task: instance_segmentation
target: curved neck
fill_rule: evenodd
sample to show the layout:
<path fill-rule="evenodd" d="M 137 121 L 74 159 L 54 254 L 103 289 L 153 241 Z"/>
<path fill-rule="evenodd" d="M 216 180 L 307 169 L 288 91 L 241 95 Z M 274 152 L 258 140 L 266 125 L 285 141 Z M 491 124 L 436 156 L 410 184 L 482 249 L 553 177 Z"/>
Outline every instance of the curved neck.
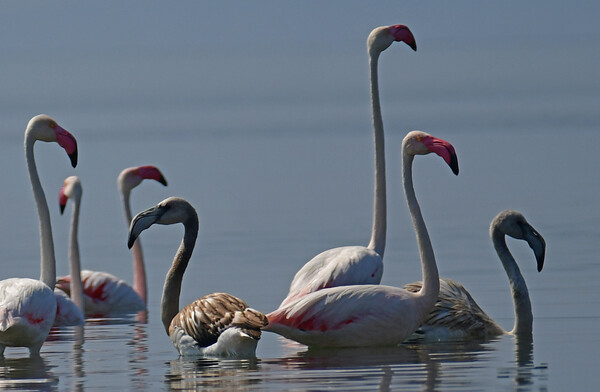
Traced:
<path fill-rule="evenodd" d="M 26 161 L 38 213 L 40 236 L 41 268 L 40 280 L 51 288 L 54 288 L 56 281 L 55 257 L 49 211 L 46 201 L 45 195 L 39 178 L 35 162 L 33 148 L 36 139 L 28 133 L 26 133 L 25 140 L 25 149 Z"/>
<path fill-rule="evenodd" d="M 428 233 L 414 190 L 412 176 L 412 165 L 414 156 L 403 153 L 402 176 L 403 186 L 410 214 L 411 215 L 416 236 L 420 259 L 422 264 L 423 284 L 421 289 L 417 294 L 425 301 L 421 309 L 425 310 L 425 316 L 437 300 L 439 292 L 439 276 L 434 254 L 430 239 Z"/>
<path fill-rule="evenodd" d="M 74 199 L 71 224 L 69 253 L 70 273 L 71 278 L 70 287 L 71 299 L 83 314 L 84 312 L 83 287 L 81 277 L 80 257 L 78 241 L 78 227 L 80 208 L 80 199 Z"/>
<path fill-rule="evenodd" d="M 382 258 L 385 250 L 386 234 L 386 186 L 385 163 L 385 149 L 383 124 L 379 97 L 378 80 L 378 61 L 379 53 L 370 56 L 370 78 L 373 128 L 374 132 L 375 156 L 375 180 L 374 195 L 373 218 L 371 238 L 368 248 L 374 249 Z"/>
<path fill-rule="evenodd" d="M 141 245 L 141 241 L 138 237 L 132 248 L 133 258 L 133 289 L 147 305 L 147 282 L 143 254 Z M 130 191 L 123 191 L 122 195 L 123 206 L 128 229 L 132 219 L 130 204 Z"/>
<path fill-rule="evenodd" d="M 171 266 L 166 276 L 161 303 L 161 317 L 165 330 L 169 335 L 169 327 L 172 320 L 179 311 L 179 300 L 181 289 L 182 279 L 194 248 L 198 232 L 198 220 L 194 213 L 195 218 L 190 217 L 187 221 L 183 222 L 185 229 L 184 237 L 178 249 Z"/>
<path fill-rule="evenodd" d="M 515 315 L 515 322 L 511 334 L 522 335 L 532 335 L 533 318 L 532 309 L 528 290 L 525 281 L 515 260 L 508 248 L 505 241 L 505 235 L 498 228 L 494 227 L 491 232 L 491 236 L 494 247 L 500 259 L 509 279 L 511 291 L 513 299 Z"/>

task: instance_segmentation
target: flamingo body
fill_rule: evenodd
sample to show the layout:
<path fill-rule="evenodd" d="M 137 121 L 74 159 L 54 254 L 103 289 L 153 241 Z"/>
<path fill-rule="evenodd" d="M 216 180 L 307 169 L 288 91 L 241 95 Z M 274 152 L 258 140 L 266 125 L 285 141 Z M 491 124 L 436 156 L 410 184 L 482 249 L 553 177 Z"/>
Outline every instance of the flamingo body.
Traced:
<path fill-rule="evenodd" d="M 380 285 L 355 285 L 323 289 L 306 295 L 268 315 L 269 324 L 264 330 L 274 332 L 308 346 L 329 346 L 333 347 L 356 346 L 382 346 L 399 344 L 412 334 L 419 326 L 424 315 L 417 296 L 400 288 Z"/>
<path fill-rule="evenodd" d="M 440 290 L 438 300 L 429 314 L 418 330 L 418 334 L 432 340 L 439 340 L 469 338 L 483 338 L 501 335 L 505 333 L 504 329 L 485 313 L 462 284 L 443 277 L 440 281 Z M 406 289 L 412 292 L 417 292 L 422 286 L 420 281 L 405 285 Z"/>
<path fill-rule="evenodd" d="M 57 311 L 54 323 L 54 326 L 72 326 L 83 325 L 85 322 L 84 316 L 82 312 L 63 290 L 56 288 L 53 290 L 57 304 Z"/>
<path fill-rule="evenodd" d="M 242 300 L 232 295 L 225 293 L 213 293 L 198 299 L 186 306 L 172 319 L 169 329 L 169 335 L 174 345 L 182 356 L 195 355 L 229 357 L 253 357 L 261 334 L 259 329 L 266 324 L 265 315 L 251 308 Z"/>
<path fill-rule="evenodd" d="M 53 293 L 48 286 L 38 280 L 23 278 L 11 278 L 0 281 L 0 356 L 4 351 L 5 346 L 28 347 L 33 355 L 38 354 L 41 347 L 53 325 L 56 314 L 57 304 Z"/>
<path fill-rule="evenodd" d="M 372 284 L 377 284 L 381 281 L 383 270 L 382 257 L 372 249 L 360 246 L 347 246 L 326 250 L 316 256 L 299 270 L 291 283 L 290 292 L 280 306 L 285 306 L 295 299 L 312 292 L 326 288 L 349 285 Z"/>
<path fill-rule="evenodd" d="M 198 218 L 195 209 L 184 199 L 171 197 L 155 206 L 137 214 L 131 222 L 128 246 L 131 248 L 141 232 L 154 224 L 170 224 L 183 223 L 185 230 L 184 237 L 165 279 L 161 304 L 161 317 L 166 332 L 181 355 L 194 355 L 234 357 L 254 357 L 257 344 L 261 336 L 261 328 L 267 325 L 267 319 L 265 315 L 251 308 L 242 300 L 229 294 L 215 293 L 199 298 L 179 311 L 179 299 L 183 275 L 191 257 L 198 233 Z"/>
<path fill-rule="evenodd" d="M 85 313 L 95 315 L 104 315 L 109 313 L 130 312 L 140 311 L 145 309 L 146 305 L 139 295 L 127 282 L 109 273 L 97 271 L 81 270 L 81 278 L 83 286 L 83 293 Z M 66 276 L 58 279 L 56 286 L 69 294 L 70 290 L 71 276 Z"/>

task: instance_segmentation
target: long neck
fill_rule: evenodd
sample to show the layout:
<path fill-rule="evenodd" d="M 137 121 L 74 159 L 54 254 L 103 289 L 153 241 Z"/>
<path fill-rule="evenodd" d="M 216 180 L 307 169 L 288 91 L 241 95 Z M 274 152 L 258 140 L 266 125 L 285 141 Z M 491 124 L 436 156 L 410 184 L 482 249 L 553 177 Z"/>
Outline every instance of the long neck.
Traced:
<path fill-rule="evenodd" d="M 25 147 L 26 161 L 38 213 L 40 234 L 41 268 L 40 280 L 51 288 L 54 288 L 56 281 L 56 275 L 55 258 L 49 210 L 47 205 L 45 196 L 38 174 L 35 162 L 33 149 L 35 141 L 34 137 L 27 133 L 25 137 Z"/>
<path fill-rule="evenodd" d="M 373 219 L 371 238 L 368 247 L 375 250 L 383 258 L 386 239 L 386 186 L 385 163 L 385 149 L 383 124 L 379 97 L 378 78 L 378 60 L 379 54 L 370 55 L 370 79 L 371 89 L 372 117 L 374 134 L 375 154 L 375 181 L 374 196 Z"/>
<path fill-rule="evenodd" d="M 83 314 L 84 312 L 83 287 L 81 277 L 80 257 L 78 241 L 78 228 L 80 208 L 80 199 L 75 199 L 73 205 L 73 210 L 71 223 L 70 240 L 69 256 L 71 283 L 70 281 L 71 299 Z"/>
<path fill-rule="evenodd" d="M 171 321 L 179 311 L 179 301 L 181 289 L 182 279 L 194 248 L 198 232 L 198 220 L 191 218 L 184 222 L 185 232 L 184 237 L 179 247 L 175 256 L 171 267 L 166 275 L 161 304 L 161 318 L 165 329 L 168 335 Z"/>
<path fill-rule="evenodd" d="M 412 178 L 412 165 L 414 156 L 403 153 L 402 177 L 404 190 L 408 206 L 412 219 L 415 231 L 420 258 L 422 264 L 423 284 L 421 289 L 418 294 L 423 300 L 424 317 L 427 314 L 438 298 L 439 290 L 439 276 L 434 254 L 430 239 L 428 233 L 415 193 Z"/>
<path fill-rule="evenodd" d="M 491 233 L 492 242 L 506 272 L 509 280 L 514 305 L 515 319 L 514 327 L 510 333 L 517 335 L 532 335 L 533 318 L 532 308 L 526 283 L 514 258 L 507 247 L 505 240 L 505 236 L 497 227 L 493 227 Z"/>
<path fill-rule="evenodd" d="M 141 245 L 141 241 L 138 237 L 132 248 L 133 258 L 133 289 L 147 305 L 147 282 L 143 254 Z M 130 191 L 123 191 L 122 196 L 123 206 L 125 214 L 127 225 L 129 227 L 132 217 L 130 205 Z"/>

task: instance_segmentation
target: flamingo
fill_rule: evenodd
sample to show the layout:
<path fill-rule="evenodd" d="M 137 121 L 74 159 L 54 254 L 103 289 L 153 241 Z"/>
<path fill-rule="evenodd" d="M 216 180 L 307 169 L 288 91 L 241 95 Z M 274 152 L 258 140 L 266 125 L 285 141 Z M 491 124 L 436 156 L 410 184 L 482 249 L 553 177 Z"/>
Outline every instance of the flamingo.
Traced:
<path fill-rule="evenodd" d="M 31 357 L 39 357 L 40 350 L 54 322 L 57 311 L 57 300 L 53 291 L 56 275 L 56 269 L 50 217 L 44 193 L 37 170 L 34 157 L 34 143 L 38 140 L 46 142 L 56 142 L 66 151 L 70 158 L 73 168 L 77 163 L 77 143 L 75 138 L 63 128 L 59 126 L 55 120 L 46 115 L 37 115 L 30 120 L 25 131 L 24 145 L 27 166 L 37 208 L 40 226 L 41 258 L 41 275 L 39 280 L 24 278 L 11 278 L 0 281 L 0 356 L 3 356 L 6 346 L 21 347 L 28 347 Z"/>
<path fill-rule="evenodd" d="M 71 281 L 69 286 L 70 292 L 70 297 L 62 290 L 58 288 L 53 289 L 57 296 L 58 306 L 57 318 L 54 325 L 79 325 L 84 323 L 84 308 L 83 287 L 81 277 L 81 273 L 78 242 L 78 226 L 82 188 L 79 178 L 75 176 L 70 176 L 65 179 L 59 193 L 59 203 L 61 215 L 63 213 L 67 198 L 74 199 L 70 235 L 69 261 Z"/>
<path fill-rule="evenodd" d="M 146 229 L 155 224 L 169 225 L 182 222 L 185 230 L 184 237 L 175 256 L 171 267 L 166 276 L 161 304 L 161 318 L 165 329 L 181 356 L 196 355 L 228 357 L 254 357 L 257 344 L 261 336 L 261 328 L 268 323 L 265 315 L 249 307 L 243 300 L 226 293 L 213 293 L 197 299 L 179 311 L 179 300 L 183 275 L 193 252 L 198 232 L 198 217 L 194 208 L 183 198 L 171 197 L 164 200 L 157 205 L 137 214 L 130 225 L 128 247 L 132 247 L 137 237 Z"/>
<path fill-rule="evenodd" d="M 495 249 L 507 274 L 513 299 L 515 314 L 514 325 L 512 331 L 506 331 L 481 309 L 464 286 L 450 279 L 440 279 L 440 293 L 437 301 L 419 330 L 426 337 L 440 339 L 449 337 L 458 338 L 468 338 L 472 337 L 485 338 L 507 334 L 532 337 L 533 316 L 529 294 L 525 281 L 515 260 L 508 248 L 505 241 L 506 234 L 513 238 L 526 241 L 534 253 L 537 263 L 537 271 L 541 272 L 544 262 L 546 244 L 544 239 L 528 222 L 520 212 L 512 210 L 504 210 L 493 219 L 490 226 L 490 235 Z M 408 291 L 417 292 L 421 287 L 421 282 L 415 282 L 405 286 Z"/>
<path fill-rule="evenodd" d="M 361 246 L 347 246 L 330 249 L 319 254 L 309 261 L 297 272 L 290 285 L 289 292 L 280 307 L 288 304 L 296 298 L 323 288 L 359 284 L 379 284 L 381 280 L 383 271 L 383 259 L 386 237 L 386 192 L 384 131 L 379 98 L 378 77 L 378 63 L 379 55 L 395 41 L 402 41 L 416 51 L 416 41 L 410 30 L 404 25 L 376 27 L 369 35 L 367 41 L 370 69 L 371 96 L 375 151 L 375 177 L 373 219 L 371 238 L 367 247 Z"/>
<path fill-rule="evenodd" d="M 116 312 L 124 312 L 145 310 L 147 302 L 147 288 L 146 277 L 141 244 L 136 242 L 133 249 L 133 287 L 123 280 L 109 273 L 96 271 L 86 270 L 81 271 L 86 314 L 104 314 Z M 138 185 L 145 179 L 152 179 L 166 186 L 167 182 L 158 167 L 148 165 L 124 169 L 118 176 L 117 183 L 122 196 L 123 206 L 128 226 L 131 220 L 130 195 L 132 189 Z M 68 293 L 71 280 L 71 275 L 58 278 L 57 287 Z M 60 199 L 61 210 L 63 210 L 69 196 Z M 72 241 L 71 250 L 75 246 Z M 79 252 L 74 253 L 79 257 Z M 72 225 L 76 224 L 74 219 Z"/>
<path fill-rule="evenodd" d="M 415 230 L 422 266 L 424 284 L 420 292 L 414 293 L 398 287 L 379 285 L 353 285 L 328 288 L 307 294 L 268 314 L 269 325 L 264 329 L 309 346 L 378 346 L 399 344 L 412 334 L 421 324 L 437 300 L 439 289 L 439 277 L 433 249 L 429 237 L 414 190 L 412 178 L 412 165 L 415 155 L 423 155 L 433 152 L 442 157 L 457 176 L 458 162 L 454 148 L 450 143 L 420 131 L 411 131 L 404 139 L 402 145 L 402 177 L 404 190 Z"/>

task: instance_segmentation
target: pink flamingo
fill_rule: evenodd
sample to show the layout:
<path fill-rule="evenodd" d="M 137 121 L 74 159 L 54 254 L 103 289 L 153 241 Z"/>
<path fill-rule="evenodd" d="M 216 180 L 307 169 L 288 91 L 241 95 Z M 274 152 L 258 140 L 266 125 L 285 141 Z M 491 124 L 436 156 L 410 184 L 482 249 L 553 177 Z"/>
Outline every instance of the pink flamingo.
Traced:
<path fill-rule="evenodd" d="M 370 34 L 367 40 L 367 45 L 369 57 L 372 113 L 375 147 L 375 177 L 373 219 L 371 238 L 368 246 L 345 246 L 327 250 L 317 255 L 303 266 L 296 274 L 290 286 L 289 293 L 279 306 L 284 306 L 299 297 L 323 288 L 359 284 L 379 284 L 383 271 L 383 258 L 386 236 L 386 192 L 384 131 L 379 98 L 378 79 L 378 60 L 381 53 L 395 41 L 400 41 L 404 42 L 416 51 L 416 44 L 413 34 L 405 25 L 394 25 L 375 28 Z"/>
<path fill-rule="evenodd" d="M 41 348 L 55 320 L 57 311 L 57 300 L 53 291 L 56 275 L 56 269 L 51 225 L 49 212 L 44 193 L 37 170 L 34 157 L 34 143 L 38 140 L 46 142 L 56 142 L 66 151 L 70 158 L 73 168 L 77 163 L 77 142 L 73 136 L 57 124 L 55 120 L 46 115 L 37 115 L 30 120 L 25 131 L 24 145 L 27 166 L 37 208 L 40 226 L 41 256 L 41 276 L 39 280 L 24 278 L 13 278 L 0 281 L 0 356 L 4 356 L 4 351 L 7 346 L 20 347 L 27 347 L 32 357 L 38 356 Z"/>
<path fill-rule="evenodd" d="M 418 331 L 427 338 L 438 340 L 449 338 L 487 338 L 507 334 L 528 337 L 532 337 L 533 316 L 530 298 L 526 283 L 514 258 L 506 245 L 505 236 L 526 241 L 533 251 L 536 258 L 538 273 L 542 270 L 544 262 L 546 244 L 542 236 L 531 226 L 520 212 L 512 210 L 504 210 L 493 219 L 490 226 L 490 236 L 510 282 L 510 288 L 513 299 L 515 319 L 512 331 L 506 331 L 482 310 L 463 285 L 452 280 L 444 278 L 440 279 L 440 290 L 437 302 Z M 417 292 L 422 286 L 422 282 L 415 282 L 404 286 L 408 291 Z"/>
<path fill-rule="evenodd" d="M 133 287 L 123 280 L 109 273 L 96 271 L 82 270 L 81 274 L 86 314 L 104 314 L 145 310 L 147 302 L 147 283 L 141 244 L 137 243 L 133 250 Z M 154 166 L 140 166 L 124 169 L 118 177 L 117 183 L 121 192 L 127 225 L 131 221 L 130 194 L 132 189 L 138 185 L 145 179 L 152 179 L 166 186 L 167 182 L 159 169 Z M 71 275 L 58 278 L 57 287 L 68 293 L 71 280 Z M 63 210 L 70 195 L 61 193 L 60 199 L 61 211 Z M 76 244 L 71 240 L 71 254 L 79 256 L 79 251 L 75 250 Z M 75 198 L 74 203 L 80 203 Z M 77 224 L 74 219 L 72 224 Z"/>
<path fill-rule="evenodd" d="M 458 175 L 458 161 L 453 147 L 450 143 L 420 131 L 412 131 L 404 139 L 402 145 L 402 177 L 405 194 L 415 230 L 423 272 L 423 287 L 418 293 L 412 293 L 402 288 L 378 285 L 353 285 L 322 289 L 299 298 L 267 315 L 270 324 L 265 329 L 310 346 L 374 346 L 399 344 L 411 335 L 422 323 L 437 300 L 439 289 L 439 276 L 432 246 L 415 194 L 412 179 L 412 164 L 415 155 L 424 155 L 433 152 L 442 157 L 451 168 L 454 173 Z"/>
<path fill-rule="evenodd" d="M 161 317 L 165 330 L 181 355 L 191 355 L 247 357 L 254 357 L 257 344 L 261 336 L 261 328 L 268 324 L 265 315 L 249 307 L 243 300 L 226 293 L 213 293 L 197 299 L 179 311 L 179 300 L 183 275 L 191 257 L 197 237 L 199 224 L 196 210 L 185 200 L 174 196 L 164 200 L 157 205 L 137 214 L 130 225 L 128 245 L 131 248 L 141 232 L 155 224 L 167 225 L 180 223 L 184 225 L 184 236 L 166 276 L 161 304 Z"/>

